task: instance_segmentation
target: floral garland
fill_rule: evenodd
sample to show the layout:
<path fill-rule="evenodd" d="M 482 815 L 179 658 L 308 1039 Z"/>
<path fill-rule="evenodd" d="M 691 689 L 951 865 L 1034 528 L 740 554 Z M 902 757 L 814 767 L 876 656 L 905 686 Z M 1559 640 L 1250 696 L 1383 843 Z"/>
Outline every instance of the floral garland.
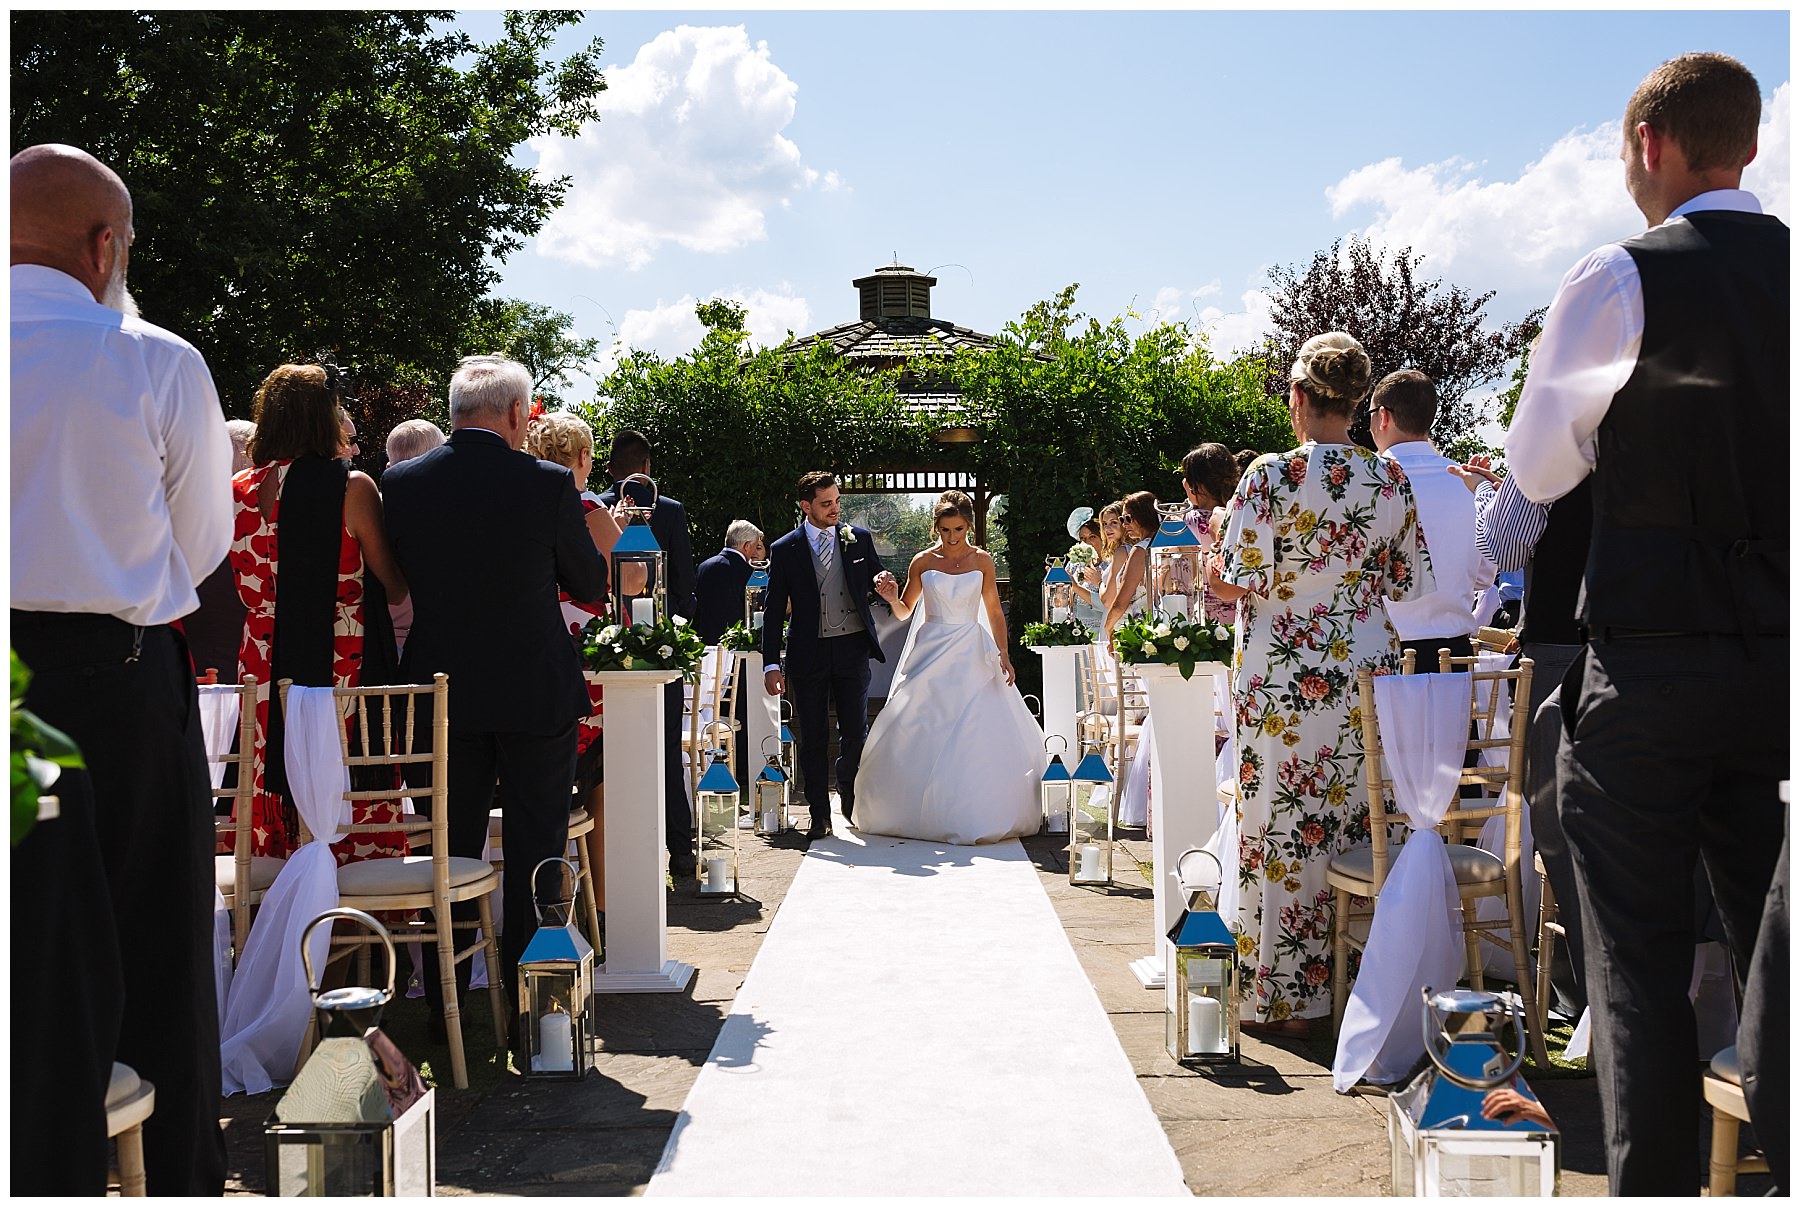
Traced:
<path fill-rule="evenodd" d="M 1094 640 L 1093 631 L 1078 618 L 1053 623 L 1037 622 L 1027 623 L 1023 629 L 1023 642 L 1028 647 L 1044 647 L 1086 645 Z"/>
<path fill-rule="evenodd" d="M 1132 615 L 1119 625 L 1113 634 L 1113 645 L 1122 662 L 1134 664 L 1159 664 L 1180 666 L 1183 679 L 1190 679 L 1197 664 L 1203 662 L 1231 662 L 1233 647 L 1233 629 L 1223 624 L 1211 625 L 1179 618 L 1167 619 L 1155 616 Z"/>
<path fill-rule="evenodd" d="M 591 671 L 676 670 L 689 682 L 697 682 L 705 645 L 690 626 L 665 618 L 655 624 L 616 625 L 595 617 L 580 633 L 580 655 L 584 669 Z"/>

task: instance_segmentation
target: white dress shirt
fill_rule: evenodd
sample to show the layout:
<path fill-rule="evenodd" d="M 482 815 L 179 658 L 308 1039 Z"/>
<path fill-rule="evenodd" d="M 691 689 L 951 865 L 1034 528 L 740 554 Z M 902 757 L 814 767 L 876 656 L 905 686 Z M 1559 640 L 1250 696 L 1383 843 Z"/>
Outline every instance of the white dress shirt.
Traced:
<path fill-rule="evenodd" d="M 1635 261 L 1623 246 L 1614 242 L 1589 253 L 1567 273 L 1550 305 L 1505 445 L 1509 470 L 1522 492 L 1534 502 L 1549 503 L 1567 493 L 1592 471 L 1595 459 L 1594 435 L 1615 397 L 1634 371 L 1642 343 L 1645 322 L 1642 287 Z M 1763 212 L 1754 194 L 1741 190 L 1716 190 L 1700 194 L 1674 209 L 1668 223 L 1695 211 Z"/>
<path fill-rule="evenodd" d="M 31 611 L 106 614 L 140 627 L 168 623 L 198 607 L 196 587 L 225 557 L 232 538 L 231 443 L 210 374 L 198 350 L 166 330 L 99 305 L 85 286 L 65 273 L 38 264 L 11 267 L 11 476 L 12 608 Z"/>
<path fill-rule="evenodd" d="M 1413 600 L 1386 602 L 1389 619 L 1401 641 L 1473 635 L 1476 631 L 1475 596 L 1493 583 L 1497 568 L 1477 551 L 1475 540 L 1475 499 L 1460 479 L 1448 471 L 1455 462 L 1440 455 L 1428 441 L 1403 441 L 1390 446 L 1383 454 L 1399 463 L 1411 485 L 1420 526 L 1430 558 L 1438 589 Z"/>

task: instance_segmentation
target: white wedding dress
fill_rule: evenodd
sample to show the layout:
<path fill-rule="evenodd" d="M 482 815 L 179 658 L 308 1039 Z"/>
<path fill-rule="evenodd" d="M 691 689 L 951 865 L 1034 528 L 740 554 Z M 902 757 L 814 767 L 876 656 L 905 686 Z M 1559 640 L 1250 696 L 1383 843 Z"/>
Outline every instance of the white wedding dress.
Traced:
<path fill-rule="evenodd" d="M 854 825 L 866 833 L 968 845 L 994 842 L 1036 832 L 1040 824 L 1039 782 L 1046 765 L 1042 734 L 1015 687 L 1007 684 L 999 664 L 999 651 L 987 627 L 979 571 L 955 575 L 929 569 L 922 574 L 922 596 L 885 705 L 869 732 L 856 781 Z"/>

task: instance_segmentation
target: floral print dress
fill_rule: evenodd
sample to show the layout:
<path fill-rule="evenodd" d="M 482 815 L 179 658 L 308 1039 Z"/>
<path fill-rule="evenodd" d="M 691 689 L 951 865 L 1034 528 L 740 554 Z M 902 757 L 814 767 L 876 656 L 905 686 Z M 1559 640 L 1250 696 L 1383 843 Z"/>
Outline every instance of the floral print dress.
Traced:
<path fill-rule="evenodd" d="M 1246 471 L 1229 506 L 1222 578 L 1251 592 L 1239 599 L 1240 620 L 1232 683 L 1239 760 L 1240 905 L 1237 919 L 1227 919 L 1239 941 L 1246 1021 L 1273 1022 L 1324 1015 L 1330 1010 L 1330 894 L 1324 878 L 1332 856 L 1368 838 L 1368 811 L 1355 673 L 1364 666 L 1393 674 L 1399 667 L 1399 643 L 1382 602 L 1414 598 L 1436 589 L 1410 486 L 1398 463 L 1353 446 L 1309 443 L 1287 453 L 1262 456 Z"/>
<path fill-rule="evenodd" d="M 297 836 L 288 830 L 281 796 L 264 790 L 264 755 L 268 719 L 276 600 L 277 554 L 276 527 L 280 513 L 280 489 L 291 461 L 275 461 L 239 472 L 232 480 L 235 523 L 229 558 L 247 615 L 239 656 L 239 674 L 255 674 L 258 679 L 251 834 L 253 855 L 285 858 L 297 846 Z M 333 678 L 336 687 L 360 687 L 364 628 L 362 574 L 364 566 L 359 541 L 346 529 L 341 530 L 333 640 Z M 371 858 L 404 856 L 408 849 L 403 831 L 354 833 L 332 847 L 339 865 Z M 398 801 L 354 801 L 353 822 L 360 824 L 396 821 L 402 812 Z M 262 516 L 258 503 L 261 485 L 268 474 L 277 474 L 276 500 L 269 516 Z"/>

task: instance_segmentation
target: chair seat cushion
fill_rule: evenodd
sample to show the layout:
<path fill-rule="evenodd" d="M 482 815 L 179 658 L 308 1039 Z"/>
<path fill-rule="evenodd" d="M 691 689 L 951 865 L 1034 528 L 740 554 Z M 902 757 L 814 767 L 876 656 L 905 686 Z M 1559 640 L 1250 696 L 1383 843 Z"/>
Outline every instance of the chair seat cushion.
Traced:
<path fill-rule="evenodd" d="M 1737 1049 L 1735 1045 L 1719 1052 L 1713 1057 L 1710 1065 L 1712 1073 L 1722 1079 L 1736 1085 L 1741 1085 L 1742 1081 Z"/>
<path fill-rule="evenodd" d="M 1459 844 L 1447 844 L 1446 848 L 1457 883 L 1463 885 L 1498 883 L 1504 879 L 1504 863 L 1499 857 L 1478 848 Z M 1371 846 L 1360 845 L 1334 856 L 1329 865 L 1331 873 L 1363 881 L 1373 879 L 1373 855 Z M 1390 847 L 1389 856 L 1389 873 L 1399 852 Z"/>
<path fill-rule="evenodd" d="M 375 895 L 388 896 L 431 892 L 433 885 L 433 864 L 430 856 L 409 856 L 401 858 L 372 859 L 345 865 L 338 869 L 339 892 L 346 895 Z M 481 879 L 493 872 L 493 866 L 484 860 L 462 857 L 449 857 L 449 884 L 454 887 Z"/>
<path fill-rule="evenodd" d="M 253 892 L 263 891 L 269 888 L 285 864 L 284 860 L 271 857 L 252 857 L 250 861 L 250 885 Z M 236 864 L 234 854 L 215 855 L 215 883 L 220 891 L 229 894 L 235 891 Z"/>
<path fill-rule="evenodd" d="M 138 1074 L 129 1066 L 114 1061 L 112 1067 L 110 1081 L 106 1092 L 105 1105 L 109 1109 L 127 1100 L 136 1094 L 141 1084 Z"/>

